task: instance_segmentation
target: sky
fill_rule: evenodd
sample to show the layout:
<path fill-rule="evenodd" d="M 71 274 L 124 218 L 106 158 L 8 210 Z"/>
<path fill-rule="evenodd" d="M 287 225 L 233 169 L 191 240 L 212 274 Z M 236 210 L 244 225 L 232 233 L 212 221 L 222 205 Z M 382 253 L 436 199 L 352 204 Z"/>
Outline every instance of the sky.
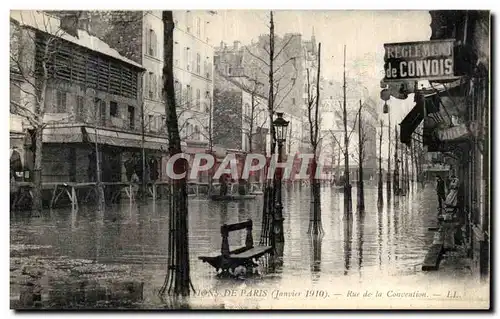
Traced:
<path fill-rule="evenodd" d="M 301 33 L 305 39 L 309 39 L 314 30 L 316 41 L 322 43 L 322 75 L 326 78 L 342 82 L 343 62 L 343 48 L 346 44 L 346 72 L 348 77 L 361 78 L 364 86 L 368 88 L 371 96 L 378 96 L 380 89 L 380 81 L 384 76 L 383 71 L 384 43 L 415 41 L 424 41 L 429 40 L 431 32 L 430 23 L 431 19 L 428 11 L 328 11 L 276 11 L 274 15 L 275 25 L 275 34 L 282 35 L 289 33 Z M 216 47 L 222 40 L 231 46 L 234 40 L 240 40 L 242 45 L 248 44 L 260 35 L 269 33 L 268 27 L 270 15 L 269 11 L 253 10 L 219 10 L 211 28 L 213 42 Z M 409 98 L 404 101 L 392 99 L 390 103 L 393 123 L 400 121 L 413 106 L 413 99 Z M 384 102 L 380 101 L 381 109 Z"/>

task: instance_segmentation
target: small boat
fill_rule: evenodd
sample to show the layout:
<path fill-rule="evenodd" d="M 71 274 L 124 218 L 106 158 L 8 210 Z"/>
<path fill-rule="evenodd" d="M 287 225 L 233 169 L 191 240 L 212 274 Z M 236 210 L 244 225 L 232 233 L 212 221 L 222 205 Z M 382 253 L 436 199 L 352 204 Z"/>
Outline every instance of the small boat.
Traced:
<path fill-rule="evenodd" d="M 250 195 L 254 195 L 258 196 L 259 195 L 263 195 L 264 193 L 262 191 L 258 190 L 254 191 L 253 191 L 248 194 Z"/>
<path fill-rule="evenodd" d="M 248 194 L 250 195 L 241 195 L 237 194 L 233 195 L 218 195 L 214 194 L 210 196 L 210 199 L 216 201 L 227 201 L 240 200 L 244 200 L 255 199 L 256 197 L 256 195 Z"/>
<path fill-rule="evenodd" d="M 332 189 L 336 192 L 340 193 L 344 192 L 344 186 L 340 186 L 336 185 L 337 186 L 332 186 Z"/>

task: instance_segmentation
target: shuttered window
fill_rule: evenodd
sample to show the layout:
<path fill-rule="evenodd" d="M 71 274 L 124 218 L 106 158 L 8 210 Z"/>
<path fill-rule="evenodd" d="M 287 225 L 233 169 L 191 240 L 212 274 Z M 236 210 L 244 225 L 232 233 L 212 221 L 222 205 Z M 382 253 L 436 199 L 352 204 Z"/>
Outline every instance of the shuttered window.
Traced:
<path fill-rule="evenodd" d="M 59 89 L 56 93 L 56 106 L 55 113 L 65 113 L 66 111 L 67 93 L 63 91 L 59 91 Z"/>
<path fill-rule="evenodd" d="M 85 98 L 82 96 L 77 96 L 76 99 L 76 115 L 78 120 L 80 121 L 84 121 L 85 119 Z"/>
<path fill-rule="evenodd" d="M 46 60 L 47 69 L 49 76 L 58 79 L 65 80 L 81 84 L 93 89 L 127 97 L 137 98 L 137 87 L 138 71 L 125 63 L 86 49 L 66 41 L 62 40 L 52 42 L 49 49 L 50 55 L 45 55 L 45 42 L 43 36 L 37 34 L 36 41 L 37 42 L 35 55 L 37 72 L 42 72 L 42 60 Z"/>

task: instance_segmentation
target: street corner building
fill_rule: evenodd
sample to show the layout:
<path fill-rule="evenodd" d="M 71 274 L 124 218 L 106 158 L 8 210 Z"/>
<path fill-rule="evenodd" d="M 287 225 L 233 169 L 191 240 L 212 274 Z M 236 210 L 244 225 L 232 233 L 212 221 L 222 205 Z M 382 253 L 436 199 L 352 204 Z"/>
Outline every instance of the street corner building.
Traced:
<path fill-rule="evenodd" d="M 66 200 L 55 195 L 57 187 L 70 185 L 76 192 L 75 196 L 86 198 L 97 181 L 104 183 L 107 200 L 111 200 L 125 185 L 129 184 L 134 174 L 145 183 L 164 183 L 167 179 L 165 168 L 168 158 L 167 150 L 165 105 L 162 93 L 163 45 L 163 26 L 160 11 L 12 11 L 10 17 L 11 44 L 10 85 L 11 98 L 10 103 L 11 177 L 12 209 L 24 207 L 28 192 L 34 179 L 37 131 L 42 136 L 41 164 L 40 174 L 44 204 L 56 205 L 55 199 Z M 208 43 L 208 30 L 212 12 L 198 11 L 194 13 L 175 12 L 176 26 L 174 33 L 174 69 L 176 96 L 179 106 L 180 127 L 185 152 L 192 154 L 208 148 L 207 119 L 212 103 L 212 71 L 213 49 Z M 99 148 L 96 161 L 96 144 Z"/>
<path fill-rule="evenodd" d="M 409 93 L 414 93 L 415 106 L 400 123 L 401 132 L 400 140 L 407 148 L 420 144 L 427 150 L 429 159 L 434 163 L 426 165 L 424 175 L 433 180 L 437 174 L 447 179 L 457 178 L 457 196 L 445 203 L 444 219 L 450 213 L 455 214 L 464 237 L 475 274 L 488 281 L 489 277 L 490 218 L 490 120 L 490 11 L 449 11 L 430 11 L 432 34 L 428 42 L 386 44 L 385 66 L 386 74 L 384 80 L 387 85 L 381 95 L 388 94 L 400 99 L 406 99 Z"/>

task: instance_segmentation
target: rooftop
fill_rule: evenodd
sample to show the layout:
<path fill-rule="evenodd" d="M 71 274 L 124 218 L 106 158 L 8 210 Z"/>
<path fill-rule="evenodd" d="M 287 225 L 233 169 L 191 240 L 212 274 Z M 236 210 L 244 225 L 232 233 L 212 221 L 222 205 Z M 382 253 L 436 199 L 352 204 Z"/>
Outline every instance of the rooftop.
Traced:
<path fill-rule="evenodd" d="M 18 22 L 21 26 L 31 28 L 42 32 L 47 33 L 91 50 L 108 56 L 138 68 L 143 69 L 142 65 L 139 64 L 119 54 L 116 50 L 111 48 L 108 44 L 96 37 L 83 30 L 78 30 L 78 37 L 72 36 L 61 29 L 61 24 L 58 18 L 48 15 L 40 11 L 30 10 L 12 10 L 10 13 L 10 18 Z"/>

